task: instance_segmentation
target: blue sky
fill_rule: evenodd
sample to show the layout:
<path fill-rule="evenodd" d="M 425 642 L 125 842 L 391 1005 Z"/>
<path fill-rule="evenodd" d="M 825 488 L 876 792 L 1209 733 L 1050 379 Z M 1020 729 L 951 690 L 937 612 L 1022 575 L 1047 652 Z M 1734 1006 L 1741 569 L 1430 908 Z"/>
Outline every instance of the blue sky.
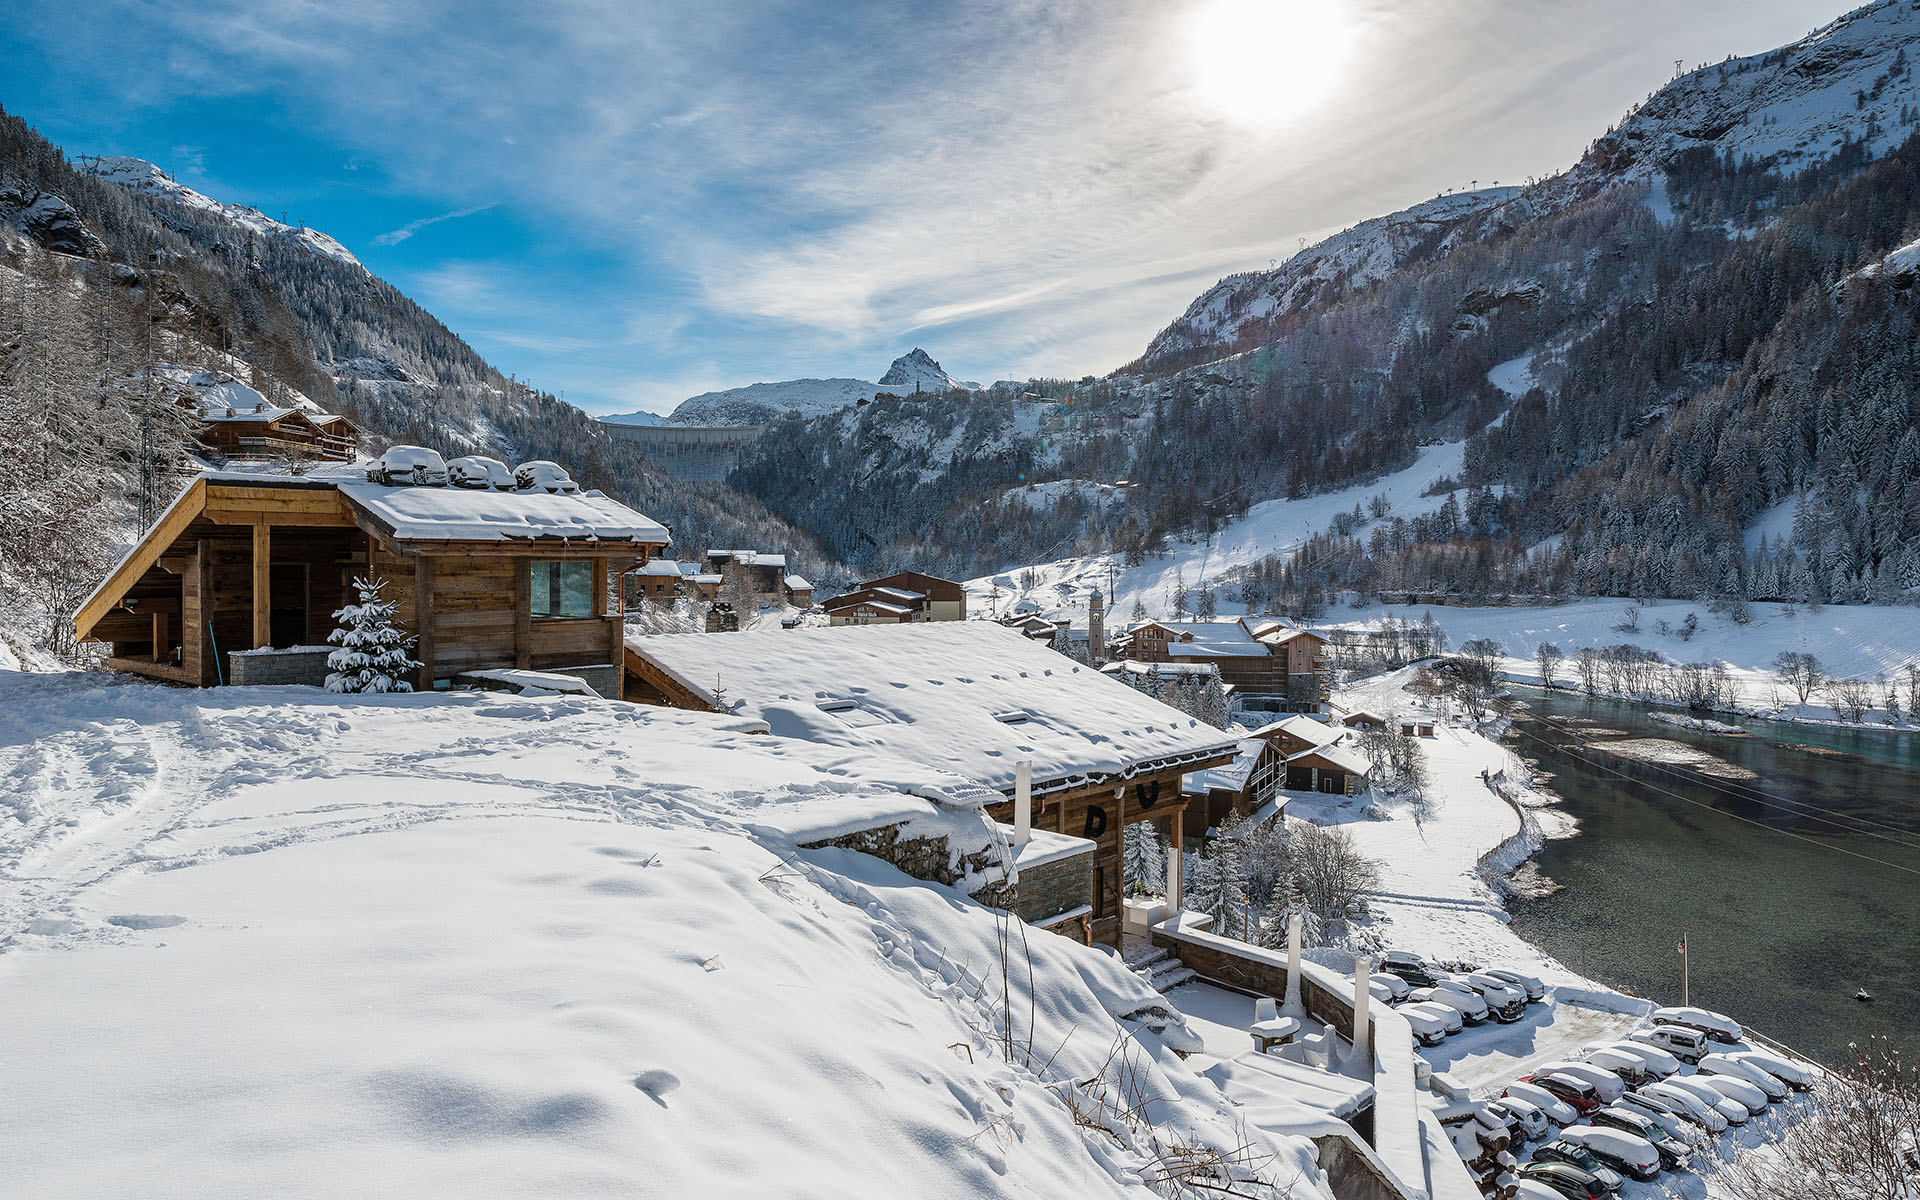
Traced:
<path fill-rule="evenodd" d="M 1781 45 L 1840 13 L 1830 0 L 1612 0 L 1608 4 L 1453 0 L 972 0 L 965 3 L 639 3 L 622 0 L 388 3 L 365 0 L 14 0 L 0 12 L 0 102 L 74 154 L 121 153 L 154 160 L 188 186 L 326 230 L 501 366 L 596 413 L 667 408 L 706 389 L 813 375 L 875 378 L 893 357 L 920 344 L 963 379 L 1105 373 L 1137 355 L 1154 332 L 1222 274 L 1259 267 L 1341 227 L 1455 188 L 1555 172 L 1674 68 Z"/>

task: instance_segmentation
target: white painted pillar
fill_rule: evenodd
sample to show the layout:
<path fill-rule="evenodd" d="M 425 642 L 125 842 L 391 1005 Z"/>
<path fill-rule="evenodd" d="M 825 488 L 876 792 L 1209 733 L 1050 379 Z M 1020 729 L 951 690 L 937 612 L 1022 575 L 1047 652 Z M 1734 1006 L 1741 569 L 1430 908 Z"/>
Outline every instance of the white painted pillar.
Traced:
<path fill-rule="evenodd" d="M 1303 931 L 1302 915 L 1296 911 L 1290 915 L 1289 923 L 1287 984 L 1284 1003 L 1285 1011 L 1290 1015 L 1301 1015 L 1303 1011 L 1301 996 L 1301 954 Z"/>
<path fill-rule="evenodd" d="M 1370 957 L 1363 956 L 1356 959 L 1353 1005 L 1354 1019 L 1349 1073 L 1364 1078 L 1372 1078 L 1373 1066 L 1370 1045 L 1370 981 L 1373 963 Z"/>
<path fill-rule="evenodd" d="M 1178 921 L 1184 910 L 1184 885 L 1183 828 L 1184 804 L 1175 808 L 1171 816 L 1170 841 L 1167 860 L 1167 893 L 1170 918 Z"/>
<path fill-rule="evenodd" d="M 1015 825 L 1014 843 L 1017 847 L 1029 844 L 1032 826 L 1031 761 L 1023 759 L 1016 763 Z"/>

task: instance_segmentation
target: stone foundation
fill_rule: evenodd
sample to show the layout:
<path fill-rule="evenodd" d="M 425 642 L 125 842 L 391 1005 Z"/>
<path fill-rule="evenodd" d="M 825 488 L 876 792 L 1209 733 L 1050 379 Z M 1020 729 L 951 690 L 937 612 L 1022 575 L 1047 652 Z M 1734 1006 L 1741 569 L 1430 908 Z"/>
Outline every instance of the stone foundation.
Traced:
<path fill-rule="evenodd" d="M 1038 924 L 1060 914 L 1091 905 L 1093 901 L 1093 870 L 1094 848 L 1090 845 L 1085 853 L 1076 854 L 1020 869 L 1014 911 L 1026 922 Z"/>
<path fill-rule="evenodd" d="M 226 655 L 226 684 L 241 686 L 284 685 L 304 685 L 324 687 L 329 671 L 327 660 L 332 647 L 263 651 L 231 652 Z"/>
<path fill-rule="evenodd" d="M 903 837 L 902 825 L 892 824 L 803 845 L 803 848 L 841 847 L 885 860 L 914 878 L 950 886 L 960 883 L 970 873 L 992 878 L 1000 874 L 999 854 L 993 846 L 959 857 L 957 870 L 947 836 Z M 988 908 L 1015 909 L 1018 889 L 1003 881 L 990 882 L 970 895 Z"/>

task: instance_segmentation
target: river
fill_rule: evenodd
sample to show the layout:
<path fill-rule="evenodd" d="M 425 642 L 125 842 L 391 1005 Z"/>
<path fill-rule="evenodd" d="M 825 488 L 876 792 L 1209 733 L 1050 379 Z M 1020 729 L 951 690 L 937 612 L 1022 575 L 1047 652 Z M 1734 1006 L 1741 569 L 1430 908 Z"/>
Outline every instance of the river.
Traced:
<path fill-rule="evenodd" d="M 1920 1031 L 1920 734 L 1860 731 L 1725 717 L 1749 736 L 1694 732 L 1653 721 L 1648 708 L 1564 692 L 1517 689 L 1523 703 L 1508 741 L 1543 773 L 1540 782 L 1582 826 L 1578 837 L 1550 841 L 1533 862 L 1560 890 L 1509 902 L 1515 931 L 1581 973 L 1668 1005 L 1681 1002 L 1681 933 L 1689 939 L 1692 1003 L 1722 1011 L 1825 1062 L 1838 1062 L 1848 1042 L 1878 1032 L 1904 1038 Z M 1628 739 L 1662 739 L 1722 760 L 1702 770 L 1623 757 L 1595 748 Z M 1875 998 L 1867 1004 L 1853 998 L 1863 985 Z"/>

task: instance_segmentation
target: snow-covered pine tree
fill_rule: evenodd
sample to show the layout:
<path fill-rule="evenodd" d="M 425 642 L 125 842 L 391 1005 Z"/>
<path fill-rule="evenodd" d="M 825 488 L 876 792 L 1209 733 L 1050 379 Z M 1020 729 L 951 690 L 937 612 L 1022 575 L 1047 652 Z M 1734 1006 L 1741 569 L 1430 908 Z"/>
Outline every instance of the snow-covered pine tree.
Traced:
<path fill-rule="evenodd" d="M 328 691 L 351 693 L 412 692 L 411 674 L 421 664 L 407 653 L 415 639 L 393 623 L 396 603 L 379 598 L 386 581 L 355 578 L 353 582 L 359 603 L 346 605 L 332 615 L 342 623 L 327 638 L 341 647 L 329 654 L 328 665 L 331 670 L 325 685 Z"/>
<path fill-rule="evenodd" d="M 1188 908 L 1213 916 L 1213 931 L 1226 937 L 1245 937 L 1249 905 L 1246 874 L 1238 840 L 1232 837 L 1216 836 L 1209 839 L 1207 847 L 1195 865 L 1193 881 L 1187 897 Z"/>
<path fill-rule="evenodd" d="M 1137 895 L 1160 894 L 1165 888 L 1166 860 L 1158 842 L 1152 822 L 1143 821 L 1126 826 L 1123 837 L 1123 873 L 1128 893 Z"/>

